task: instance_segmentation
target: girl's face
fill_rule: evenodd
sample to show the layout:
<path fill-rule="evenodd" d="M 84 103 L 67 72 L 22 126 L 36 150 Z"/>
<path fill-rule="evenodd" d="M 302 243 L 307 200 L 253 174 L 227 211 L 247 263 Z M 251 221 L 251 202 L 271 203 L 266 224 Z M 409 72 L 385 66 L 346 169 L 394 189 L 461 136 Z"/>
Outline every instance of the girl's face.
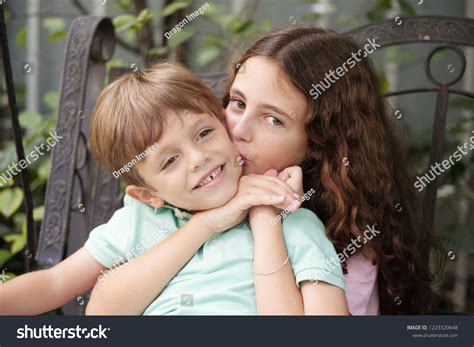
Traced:
<path fill-rule="evenodd" d="M 244 160 L 244 174 L 263 174 L 266 170 L 273 168 L 280 171 L 287 167 L 301 164 L 305 157 L 307 140 L 307 135 L 305 129 L 305 121 L 308 110 L 308 103 L 304 95 L 288 80 L 280 67 L 270 60 L 262 57 L 250 57 L 243 65 L 237 74 L 230 91 L 230 101 L 226 109 L 226 120 L 228 129 L 237 148 Z"/>

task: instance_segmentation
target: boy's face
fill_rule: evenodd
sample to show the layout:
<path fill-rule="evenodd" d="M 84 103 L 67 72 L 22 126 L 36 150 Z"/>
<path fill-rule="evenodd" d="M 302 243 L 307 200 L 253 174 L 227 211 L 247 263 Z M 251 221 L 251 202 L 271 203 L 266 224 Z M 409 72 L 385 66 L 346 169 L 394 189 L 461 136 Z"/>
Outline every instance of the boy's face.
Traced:
<path fill-rule="evenodd" d="M 138 173 L 152 190 L 134 186 L 127 187 L 127 193 L 155 207 L 161 207 L 165 202 L 180 208 L 190 210 L 205 210 L 223 205 L 236 194 L 242 169 L 238 162 L 238 152 L 229 137 L 225 126 L 215 117 L 208 114 L 194 114 L 186 111 L 184 116 L 180 115 L 169 115 L 166 120 L 161 138 L 157 141 L 159 148 L 139 163 L 137 167 Z M 129 187 L 134 187 L 141 192 L 136 192 Z"/>

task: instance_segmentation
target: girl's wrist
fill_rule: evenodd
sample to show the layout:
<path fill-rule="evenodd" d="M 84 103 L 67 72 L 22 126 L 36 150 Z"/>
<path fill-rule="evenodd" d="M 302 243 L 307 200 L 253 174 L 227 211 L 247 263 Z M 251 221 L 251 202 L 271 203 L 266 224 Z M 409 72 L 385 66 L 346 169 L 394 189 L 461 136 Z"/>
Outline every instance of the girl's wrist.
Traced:
<path fill-rule="evenodd" d="M 273 238 L 277 234 L 281 233 L 282 228 L 281 224 L 281 220 L 277 218 L 278 216 L 277 209 L 272 206 L 257 206 L 259 207 L 254 207 L 249 210 L 249 219 L 255 245 L 262 243 L 266 243 L 269 237 Z"/>
<path fill-rule="evenodd" d="M 267 206 L 261 205 L 263 206 L 255 206 L 250 208 L 249 211 L 249 219 L 251 223 L 254 222 L 259 222 L 266 221 L 269 223 L 278 216 L 278 209 L 273 206 Z"/>

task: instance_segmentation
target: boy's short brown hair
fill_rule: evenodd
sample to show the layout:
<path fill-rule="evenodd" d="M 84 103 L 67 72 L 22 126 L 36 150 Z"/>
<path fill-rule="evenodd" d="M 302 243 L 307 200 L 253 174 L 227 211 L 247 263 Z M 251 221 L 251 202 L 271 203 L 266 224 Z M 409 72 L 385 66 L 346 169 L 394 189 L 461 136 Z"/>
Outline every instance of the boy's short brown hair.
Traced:
<path fill-rule="evenodd" d="M 156 64 L 148 69 L 140 70 L 126 74 L 110 84 L 102 91 L 93 110 L 90 128 L 90 145 L 93 156 L 111 172 L 117 171 L 137 155 L 156 142 L 162 134 L 165 116 L 182 112 L 207 113 L 216 117 L 224 123 L 224 115 L 222 105 L 209 88 L 197 77 L 184 67 L 173 63 L 166 62 Z M 138 174 L 133 166 L 129 172 L 124 173 L 122 177 L 126 183 L 146 186 L 145 182 Z"/>

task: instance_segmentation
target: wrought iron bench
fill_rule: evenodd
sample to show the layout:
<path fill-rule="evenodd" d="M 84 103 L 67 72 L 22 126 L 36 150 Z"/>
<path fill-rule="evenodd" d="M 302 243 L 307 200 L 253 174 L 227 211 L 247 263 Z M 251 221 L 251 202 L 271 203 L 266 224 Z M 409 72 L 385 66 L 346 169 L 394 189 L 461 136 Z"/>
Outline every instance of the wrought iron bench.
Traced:
<path fill-rule="evenodd" d="M 81 247 L 94 227 L 107 221 L 121 203 L 118 180 L 99 166 L 91 157 L 87 147 L 89 118 L 97 97 L 103 86 L 106 72 L 105 64 L 113 55 L 116 42 L 112 22 L 109 18 L 82 17 L 73 22 L 70 31 L 64 65 L 57 130 L 64 139 L 54 148 L 52 166 L 47 188 L 45 214 L 38 240 L 34 269 L 41 269 L 51 267 Z M 433 84 L 429 87 L 414 87 L 408 90 L 396 91 L 387 94 L 388 97 L 410 93 L 432 92 L 437 94 L 436 108 L 434 116 L 430 160 L 430 165 L 440 161 L 444 144 L 445 128 L 449 94 L 457 94 L 474 98 L 474 93 L 451 88 L 453 84 L 460 80 L 465 70 L 466 60 L 462 50 L 456 46 L 474 46 L 474 20 L 465 18 L 439 17 L 404 17 L 404 26 L 393 26 L 393 20 L 388 20 L 375 24 L 364 26 L 346 34 L 362 45 L 369 38 L 377 37 L 377 43 L 384 47 L 409 43 L 440 43 L 438 47 L 431 51 L 426 60 L 426 75 Z M 462 62 L 462 70 L 456 78 L 448 83 L 440 83 L 433 76 L 430 69 L 430 61 L 434 53 L 442 49 L 450 49 L 459 54 Z M 425 217 L 428 223 L 433 224 L 438 181 L 434 181 L 427 189 L 425 196 L 427 207 Z M 202 76 L 218 97 L 222 96 L 223 74 Z M 85 306 L 69 303 L 62 308 L 65 314 L 82 314 Z M 112 79 L 129 70 L 112 69 L 108 79 Z"/>

